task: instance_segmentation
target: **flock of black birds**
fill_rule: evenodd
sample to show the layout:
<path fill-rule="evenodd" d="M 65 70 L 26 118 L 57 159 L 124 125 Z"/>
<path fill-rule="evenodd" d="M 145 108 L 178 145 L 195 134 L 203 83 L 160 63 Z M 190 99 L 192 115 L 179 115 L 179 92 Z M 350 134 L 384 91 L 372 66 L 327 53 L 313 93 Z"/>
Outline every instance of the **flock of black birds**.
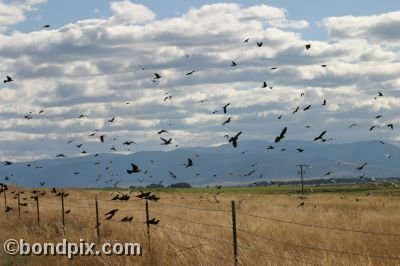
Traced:
<path fill-rule="evenodd" d="M 152 177 L 151 175 L 148 175 L 148 170 L 143 170 L 133 162 L 127 168 L 126 173 L 129 175 L 140 173 L 144 173 L 145 176 Z M 100 175 L 95 179 L 97 183 L 102 177 L 106 184 L 114 184 L 114 188 L 121 182 L 114 173 L 110 172 L 111 178 L 107 178 Z M 227 134 L 224 136 L 231 145 L 232 143 L 233 148 L 237 148 L 239 144 L 239 137 L 243 134 L 242 130 L 231 136 Z M 102 134 L 96 129 L 87 136 L 91 138 L 97 137 L 100 143 L 105 143 L 108 137 L 106 134 Z M 278 143 L 284 140 L 287 134 L 290 134 L 290 130 L 286 125 L 274 140 L 274 143 Z M 324 130 L 312 140 L 325 142 L 335 140 L 332 138 L 327 138 L 327 130 Z M 160 145 L 171 146 L 174 142 L 173 137 L 160 137 L 161 142 Z M 292 116 L 301 110 L 306 111 L 312 110 L 312 105 L 308 103 L 305 107 L 298 106 L 293 109 Z M 228 102 L 218 110 L 211 112 L 215 114 L 222 110 L 223 114 L 228 115 L 229 111 L 228 107 L 231 107 L 231 103 Z M 122 201 L 129 200 L 129 195 L 120 193 L 111 200 L 118 200 Z M 158 200 L 157 196 L 144 193 L 142 193 L 137 197 L 152 200 Z M 164 77 L 159 73 L 155 73 L 151 79 L 152 82 L 157 83 Z M 193 166 L 195 162 L 194 158 L 187 158 L 187 162 L 183 164 L 185 168 L 189 168 Z M 173 97 L 170 92 L 166 92 L 162 102 L 172 101 Z M 234 122 L 231 115 L 222 121 L 222 126 L 229 124 Z M 106 219 L 112 219 L 118 209 L 114 209 L 106 214 Z M 267 88 L 271 91 L 274 87 L 269 85 L 266 81 L 261 81 L 261 88 Z M 159 135 L 167 134 L 172 135 L 167 129 L 159 129 L 156 133 Z M 137 143 L 132 140 L 124 140 L 121 145 L 128 146 Z M 17 82 L 8 74 L 4 80 L 4 83 Z M 118 117 L 115 115 L 105 121 L 110 124 L 118 120 Z M 23 117 L 25 119 L 34 119 L 35 113 L 31 112 Z M 61 158 L 67 158 L 67 154 L 59 153 L 54 157 Z M 238 66 L 239 62 L 232 60 L 230 66 L 233 68 Z M 195 75 L 196 71 L 195 69 L 185 73 L 186 76 Z M 250 176 L 257 171 L 254 169 L 245 174 L 240 176 Z M 84 149 L 84 143 L 79 143 L 74 146 L 79 149 Z M 132 221 L 132 217 L 125 217 L 120 221 L 127 222 Z M 367 166 L 367 161 L 355 169 L 360 170 Z M 177 178 L 176 174 L 169 170 L 169 176 L 174 179 Z M 263 41 L 256 41 L 257 48 L 263 47 Z M 305 44 L 304 46 L 307 51 L 312 49 L 312 44 Z M 321 106 L 327 106 L 327 99 L 321 99 Z M 299 153 L 306 152 L 304 148 L 300 147 L 295 150 Z M 278 66 L 269 67 L 269 71 L 278 71 Z M 378 92 L 374 98 L 384 97 L 383 92 Z M 393 130 L 395 126 L 389 121 L 386 126 Z M 41 116 L 47 114 L 43 109 L 36 113 Z M 88 115 L 82 114 L 75 119 L 84 119 Z M 118 151 L 117 146 L 113 145 L 110 148 L 111 151 Z M 4 161 L 4 165 L 8 166 L 14 163 L 10 161 Z M 80 151 L 81 154 L 88 154 L 89 151 L 85 149 Z M 26 167 L 32 167 L 33 165 L 37 168 L 42 167 L 30 163 Z M 250 44 L 250 38 L 246 38 L 243 43 Z M 370 132 L 379 126 L 372 125 L 369 130 Z M 272 150 L 276 148 L 270 145 L 265 150 Z M 72 144 L 75 139 L 70 139 L 66 144 Z M 381 119 L 383 115 L 377 115 L 375 119 Z M 348 128 L 359 126 L 356 124 L 351 124 Z M 135 181 L 142 183 L 145 179 L 138 179 Z M 206 98 L 198 102 L 203 103 L 208 101 Z M 74 175 L 80 175 L 79 171 L 74 171 Z M 322 63 L 321 67 L 325 68 L 329 66 Z M 276 118 L 281 120 L 284 115 L 280 115 Z M 44 186 L 46 182 L 42 181 L 39 186 Z M 118 136 L 111 139 L 117 142 Z M 304 91 L 300 95 L 300 97 L 305 97 Z M 221 189 L 222 185 L 217 185 L 216 188 Z M 45 25 L 44 28 L 49 28 L 51 25 Z M 94 154 L 95 158 L 100 154 Z M 101 162 L 95 162 L 97 166 Z M 159 221 L 153 221 L 154 225 Z M 307 124 L 306 128 L 312 127 Z M 109 170 L 110 166 L 104 168 Z M 151 163 L 156 163 L 152 159 Z M 112 165 L 112 160 L 108 162 Z M 390 160 L 391 156 L 386 157 Z M 175 147 L 179 147 L 176 143 Z M 11 177 L 7 177 L 6 181 Z M 262 173 L 259 178 L 262 178 Z M 383 140 L 381 143 L 384 144 Z M 163 179 L 160 184 L 164 181 Z M 168 125 L 173 126 L 173 124 Z M 285 149 L 280 150 L 285 151 Z"/>

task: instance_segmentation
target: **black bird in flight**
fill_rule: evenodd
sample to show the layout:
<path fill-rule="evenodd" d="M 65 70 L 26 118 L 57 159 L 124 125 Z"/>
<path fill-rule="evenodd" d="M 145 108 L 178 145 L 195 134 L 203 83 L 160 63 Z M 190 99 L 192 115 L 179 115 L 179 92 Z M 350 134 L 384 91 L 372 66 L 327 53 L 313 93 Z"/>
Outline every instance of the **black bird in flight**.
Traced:
<path fill-rule="evenodd" d="M 321 141 L 324 135 L 325 135 L 327 131 L 325 129 L 320 135 L 314 138 L 314 141 L 320 140 L 321 138 Z"/>
<path fill-rule="evenodd" d="M 287 127 L 284 127 L 284 128 L 280 134 L 280 135 L 275 138 L 275 143 L 277 143 L 284 138 L 287 131 Z"/>
<path fill-rule="evenodd" d="M 248 43 L 250 39 L 251 38 L 248 38 L 244 40 L 243 43 Z"/>
<path fill-rule="evenodd" d="M 237 63 L 233 61 L 232 61 L 230 66 L 231 66 L 234 67 L 232 66 L 237 66 Z"/>
<path fill-rule="evenodd" d="M 257 42 L 257 46 L 260 47 L 262 47 L 263 43 L 264 42 Z"/>
<path fill-rule="evenodd" d="M 174 178 L 175 180 L 176 178 L 176 176 L 173 172 L 169 171 L 170 176 Z"/>
<path fill-rule="evenodd" d="M 48 25 L 44 25 L 43 28 L 50 28 L 50 25 L 46 24 Z"/>
<path fill-rule="evenodd" d="M 242 134 L 241 130 L 240 132 L 238 132 L 235 136 L 230 138 L 229 141 L 229 143 L 233 143 L 232 144 L 235 149 L 237 146 L 238 137 Z"/>
<path fill-rule="evenodd" d="M 369 130 L 370 131 L 371 131 L 375 128 L 377 127 L 375 126 L 371 126 Z"/>
<path fill-rule="evenodd" d="M 303 110 L 304 111 L 306 111 L 310 109 L 311 107 L 311 105 L 306 106 Z"/>
<path fill-rule="evenodd" d="M 378 97 L 382 97 L 384 95 L 382 93 L 378 91 Z"/>
<path fill-rule="evenodd" d="M 108 122 L 113 123 L 115 119 L 115 117 L 112 117 L 112 118 L 108 120 Z"/>
<path fill-rule="evenodd" d="M 150 196 L 151 192 L 144 192 L 141 190 L 140 189 L 140 194 L 135 196 L 137 197 L 143 199 L 141 198 L 146 198 Z"/>
<path fill-rule="evenodd" d="M 57 155 L 56 156 L 56 157 L 60 158 L 64 158 L 68 157 L 64 154 L 59 154 Z"/>
<path fill-rule="evenodd" d="M 297 107 L 296 108 L 292 113 L 293 114 L 297 113 L 300 107 L 299 106 Z"/>
<path fill-rule="evenodd" d="M 270 70 L 277 70 L 279 68 L 277 67 L 271 67 Z"/>
<path fill-rule="evenodd" d="M 171 138 L 167 140 L 164 138 L 159 138 L 164 142 L 160 144 L 163 145 L 167 145 L 171 144 L 172 140 L 172 138 Z"/>
<path fill-rule="evenodd" d="M 195 71 L 196 70 L 193 70 L 185 74 L 188 76 L 188 75 L 192 75 Z"/>
<path fill-rule="evenodd" d="M 263 85 L 261 88 L 264 88 L 268 87 L 266 82 L 264 80 Z"/>
<path fill-rule="evenodd" d="M 104 137 L 106 136 L 102 135 L 99 137 L 101 142 L 103 143 L 104 141 Z"/>
<path fill-rule="evenodd" d="M 303 207 L 305 203 L 304 201 L 300 203 L 297 207 L 298 208 L 299 207 Z"/>
<path fill-rule="evenodd" d="M 231 119 L 231 117 L 230 117 L 225 121 L 224 121 L 222 125 L 224 126 L 225 124 L 230 123 Z"/>
<path fill-rule="evenodd" d="M 157 134 L 168 133 L 169 133 L 167 130 L 163 129 L 159 131 L 158 130 Z"/>
<path fill-rule="evenodd" d="M 322 65 L 320 66 L 324 68 L 328 66 L 326 64 L 322 64 Z"/>
<path fill-rule="evenodd" d="M 326 104 L 326 100 L 325 98 L 322 105 L 325 106 Z"/>
<path fill-rule="evenodd" d="M 225 115 L 227 112 L 227 107 L 231 104 L 229 103 L 227 104 L 226 105 L 222 107 Z"/>
<path fill-rule="evenodd" d="M 4 165 L 11 165 L 13 163 L 9 161 L 4 161 Z"/>
<path fill-rule="evenodd" d="M 154 73 L 155 77 L 154 79 L 160 79 L 162 76 L 160 74 L 156 73 Z"/>
<path fill-rule="evenodd" d="M 368 164 L 366 163 L 363 164 L 355 169 L 360 170 L 361 170 Z"/>
<path fill-rule="evenodd" d="M 86 117 L 84 116 L 86 115 L 82 114 L 77 118 L 81 118 Z"/>
<path fill-rule="evenodd" d="M 299 148 L 295 149 L 300 153 L 304 151 L 304 149 Z"/>
<path fill-rule="evenodd" d="M 267 150 L 271 150 L 275 148 L 274 147 L 270 145 L 267 147 Z"/>
<path fill-rule="evenodd" d="M 394 127 L 392 123 L 388 124 L 387 123 L 387 127 L 389 127 L 393 130 Z"/>
<path fill-rule="evenodd" d="M 12 77 L 8 76 L 6 76 L 6 79 L 2 82 L 7 83 L 12 82 L 13 81 Z"/>
<path fill-rule="evenodd" d="M 188 161 L 186 165 L 186 168 L 193 166 L 193 162 L 192 159 L 188 158 L 187 161 Z"/>
<path fill-rule="evenodd" d="M 311 44 L 306 44 L 305 46 L 306 50 L 309 50 L 311 48 Z"/>
<path fill-rule="evenodd" d="M 133 141 L 126 141 L 122 144 L 124 145 L 128 145 L 128 146 L 132 144 L 137 144 Z"/>
<path fill-rule="evenodd" d="M 141 171 L 138 166 L 132 163 L 131 162 L 131 166 L 132 168 L 127 170 L 128 175 L 129 174 L 136 173 L 142 172 Z"/>

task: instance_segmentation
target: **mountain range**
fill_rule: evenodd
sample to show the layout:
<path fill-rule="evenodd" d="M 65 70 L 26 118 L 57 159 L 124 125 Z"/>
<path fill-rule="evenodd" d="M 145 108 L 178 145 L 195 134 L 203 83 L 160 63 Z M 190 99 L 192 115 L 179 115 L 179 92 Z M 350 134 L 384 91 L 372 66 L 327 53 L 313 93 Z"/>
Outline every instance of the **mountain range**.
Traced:
<path fill-rule="evenodd" d="M 265 181 L 293 180 L 298 178 L 298 164 L 310 164 L 310 168 L 305 168 L 304 179 L 327 178 L 352 178 L 360 176 L 371 177 L 400 177 L 400 168 L 398 164 L 400 156 L 400 148 L 396 145 L 374 141 L 368 141 L 338 144 L 333 142 L 283 141 L 277 144 L 258 140 L 251 141 L 240 141 L 236 149 L 229 144 L 213 147 L 199 147 L 181 148 L 170 151 L 145 151 L 128 154 L 107 154 L 89 155 L 71 158 L 60 158 L 40 160 L 33 162 L 17 162 L 10 165 L 0 165 L 0 178 L 6 179 L 0 182 L 27 187 L 39 187 L 42 181 L 43 187 L 88 187 L 93 188 L 119 186 L 117 187 L 143 186 L 160 183 L 165 186 L 172 183 L 185 182 L 189 183 L 193 186 L 220 185 L 242 185 L 254 182 Z M 128 174 L 126 169 L 131 169 L 132 162 L 142 170 L 138 173 Z M 193 160 L 193 166 L 185 167 L 189 157 Z M 367 162 L 362 170 L 356 169 Z M 275 148 L 267 149 L 270 145 Z M 296 150 L 303 149 L 303 153 Z"/>

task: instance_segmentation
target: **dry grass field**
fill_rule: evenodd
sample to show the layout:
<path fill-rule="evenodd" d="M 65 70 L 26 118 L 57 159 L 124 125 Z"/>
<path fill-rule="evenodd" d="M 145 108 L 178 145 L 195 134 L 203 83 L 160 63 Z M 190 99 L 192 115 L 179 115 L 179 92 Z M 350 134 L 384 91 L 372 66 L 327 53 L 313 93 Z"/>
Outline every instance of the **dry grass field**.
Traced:
<path fill-rule="evenodd" d="M 217 203 L 209 192 L 209 200 L 203 200 L 208 194 L 196 192 L 154 192 L 162 198 L 157 202 L 149 202 L 150 217 L 160 219 L 159 225 L 150 225 L 150 242 L 148 241 L 145 220 L 145 202 L 135 197 L 138 192 L 132 192 L 130 201 L 124 202 L 111 201 L 110 191 L 80 190 L 74 189 L 66 190 L 69 194 L 65 199 L 65 210 L 70 210 L 70 214 L 65 214 L 65 231 L 61 223 L 61 199 L 48 191 L 39 199 L 40 217 L 40 227 L 37 223 L 35 202 L 30 199 L 21 202 L 28 202 L 28 206 L 21 208 L 21 218 L 18 218 L 17 205 L 10 192 L 16 188 L 11 188 L 8 192 L 8 205 L 13 208 L 10 212 L 0 212 L 0 243 L 10 238 L 17 239 L 21 238 L 32 244 L 36 242 L 60 242 L 64 238 L 71 242 L 78 242 L 81 238 L 88 242 L 96 242 L 95 197 L 97 193 L 100 213 L 100 242 L 138 242 L 142 244 L 143 254 L 139 257 L 117 256 L 75 257 L 71 260 L 65 257 L 55 256 L 10 256 L 0 251 L 0 263 L 4 265 L 233 265 L 232 224 L 231 201 L 236 200 L 236 212 L 239 265 L 400 265 L 400 232 L 400 196 L 386 193 L 372 195 L 348 193 L 318 193 L 305 195 L 306 199 L 299 199 L 300 195 L 236 193 L 221 193 Z M 120 209 L 110 221 L 104 219 L 104 213 L 115 208 Z M 124 216 L 134 216 L 133 221 L 129 223 L 119 222 Z M 26 192 L 23 197 L 29 198 L 30 194 Z M 305 206 L 297 207 L 303 201 Z"/>

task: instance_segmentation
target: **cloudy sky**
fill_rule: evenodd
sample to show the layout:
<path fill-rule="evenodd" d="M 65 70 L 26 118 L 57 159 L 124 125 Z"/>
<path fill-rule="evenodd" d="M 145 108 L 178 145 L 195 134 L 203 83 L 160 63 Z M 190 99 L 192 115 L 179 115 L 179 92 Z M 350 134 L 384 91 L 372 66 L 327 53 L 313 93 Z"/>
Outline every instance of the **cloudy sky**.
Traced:
<path fill-rule="evenodd" d="M 301 1 L 233 1 L 226 3 L 215 1 L 112 1 L 0 0 L 0 71 L 2 79 L 11 76 L 15 81 L 0 84 L 0 159 L 14 161 L 53 158 L 61 152 L 69 156 L 79 156 L 83 149 L 89 153 L 110 152 L 113 145 L 118 152 L 146 150 L 167 150 L 179 147 L 217 145 L 226 143 L 225 134 L 231 135 L 243 130 L 240 140 L 260 139 L 273 141 L 284 126 L 288 128 L 286 139 L 311 140 L 326 129 L 326 136 L 337 143 L 378 139 L 397 144 L 400 139 L 398 128 L 400 124 L 400 66 L 399 62 L 400 32 L 400 4 L 393 1 L 353 1 L 350 7 L 347 1 L 326 2 L 317 0 Z M 160 146 L 159 129 L 169 130 L 165 138 L 173 138 L 173 146 Z M 223 114 L 222 106 L 230 102 L 227 114 Z M 121 143 L 130 140 L 137 142 L 129 147 Z M 99 135 L 105 135 L 105 142 L 100 144 Z M 222 123 L 230 117 L 232 121 L 223 127 Z M 161 74 L 161 78 L 154 81 L 155 73 Z M 305 49 L 305 44 L 311 44 L 311 49 Z M 386 126 L 393 123 L 394 131 Z M 265 80 L 268 88 L 261 88 Z M 292 114 L 298 105 L 299 112 Z M 309 104 L 311 109 L 302 111 Z M 95 131 L 95 137 L 88 136 Z M 185 74 L 194 70 L 192 75 Z M 166 96 L 173 97 L 164 101 Z"/>

